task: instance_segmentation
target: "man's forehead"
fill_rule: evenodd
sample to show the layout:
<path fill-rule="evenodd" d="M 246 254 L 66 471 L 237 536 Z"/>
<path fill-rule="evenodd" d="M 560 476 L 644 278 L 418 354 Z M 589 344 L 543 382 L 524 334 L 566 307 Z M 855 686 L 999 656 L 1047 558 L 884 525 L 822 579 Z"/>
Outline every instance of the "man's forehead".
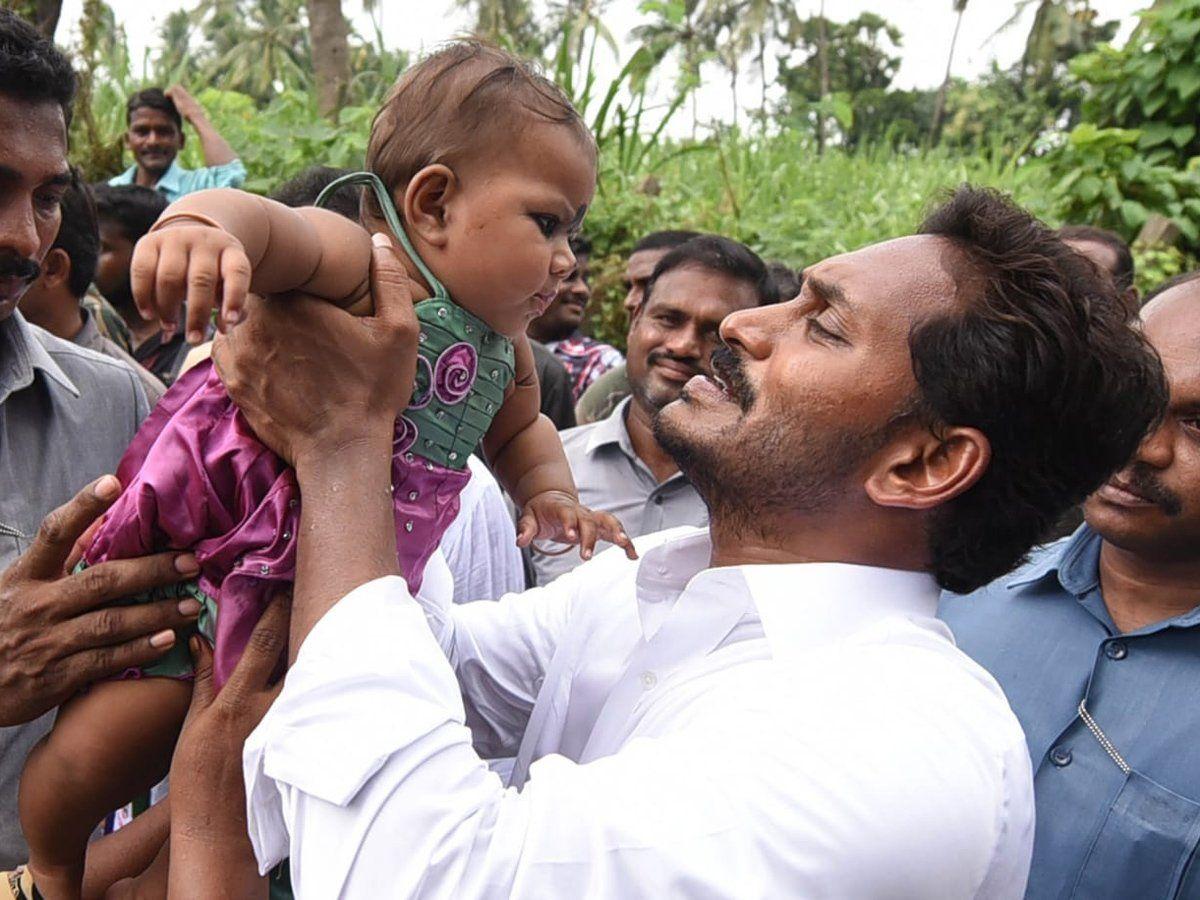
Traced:
<path fill-rule="evenodd" d="M 1196 351 L 1200 344 L 1200 278 L 1177 286 L 1161 294 L 1142 310 L 1143 329 L 1147 338 L 1162 358 L 1173 392 L 1177 391 L 1185 380 L 1192 393 L 1200 393 L 1200 355 Z"/>
<path fill-rule="evenodd" d="M 643 271 L 648 275 L 662 258 L 669 252 L 669 248 L 656 248 L 637 251 L 633 252 L 627 260 L 627 269 L 631 272 L 639 273 Z"/>
<path fill-rule="evenodd" d="M 0 94 L 0 164 L 11 172 L 19 172 L 22 179 L 35 184 L 42 183 L 61 175 L 67 169 L 66 150 L 66 129 L 61 106 L 52 102 L 29 102 Z"/>
<path fill-rule="evenodd" d="M 804 273 L 806 283 L 811 279 L 814 290 L 822 287 L 845 296 L 847 304 L 865 310 L 882 307 L 892 310 L 906 308 L 932 311 L 956 300 L 959 288 L 957 282 L 966 272 L 965 257 L 950 239 L 934 235 L 918 235 L 894 239 L 835 256 L 808 267 Z"/>
<path fill-rule="evenodd" d="M 172 126 L 176 125 L 174 120 L 166 111 L 151 107 L 137 107 L 130 115 L 130 124 L 140 123 L 149 125 L 154 124 L 166 124 Z"/>
<path fill-rule="evenodd" d="M 692 315 L 722 319 L 728 312 L 757 304 L 758 299 L 755 286 L 743 278 L 697 265 L 684 265 L 667 271 L 657 279 L 649 300 L 649 307 L 664 305 L 683 310 Z"/>

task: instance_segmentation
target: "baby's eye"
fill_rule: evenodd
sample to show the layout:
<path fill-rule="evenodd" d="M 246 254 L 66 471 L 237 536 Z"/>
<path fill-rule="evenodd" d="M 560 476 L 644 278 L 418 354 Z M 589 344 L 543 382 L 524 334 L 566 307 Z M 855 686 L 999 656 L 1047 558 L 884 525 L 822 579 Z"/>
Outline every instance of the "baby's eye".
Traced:
<path fill-rule="evenodd" d="M 532 217 L 545 237 L 550 237 L 559 227 L 560 221 L 557 216 L 550 214 L 533 214 Z"/>

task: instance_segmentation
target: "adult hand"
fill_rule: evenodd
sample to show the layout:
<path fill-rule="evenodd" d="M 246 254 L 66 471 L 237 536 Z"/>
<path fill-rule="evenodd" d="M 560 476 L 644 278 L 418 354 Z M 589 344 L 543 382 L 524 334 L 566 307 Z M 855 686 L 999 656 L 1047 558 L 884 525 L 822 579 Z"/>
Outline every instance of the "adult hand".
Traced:
<path fill-rule="evenodd" d="M 205 118 L 205 111 L 196 99 L 180 84 L 176 84 L 167 89 L 164 93 L 175 105 L 181 117 L 194 124 L 196 118 Z"/>
<path fill-rule="evenodd" d="M 306 456 L 326 456 L 354 443 L 392 433 L 396 416 L 409 403 L 415 371 L 418 328 L 408 278 L 389 241 L 376 234 L 372 259 L 371 288 L 375 312 L 373 317 L 355 317 L 329 303 L 299 296 L 265 299 L 248 295 L 246 319 L 214 342 L 213 360 L 222 381 L 260 439 L 297 469 Z"/>
<path fill-rule="evenodd" d="M 0 725 L 14 725 L 29 721 L 59 704 L 91 682 L 156 660 L 176 642 L 174 629 L 197 619 L 200 605 L 192 598 L 109 608 L 108 603 L 176 582 L 199 572 L 193 554 L 164 553 L 149 557 L 101 563 L 75 575 L 66 574 L 78 541 L 121 492 L 118 480 L 105 475 L 45 517 L 31 547 L 0 576 Z"/>
<path fill-rule="evenodd" d="M 212 653 L 205 642 L 194 636 L 190 644 L 196 668 L 192 702 L 174 753 L 170 774 L 171 818 L 169 896 L 174 900 L 189 898 L 267 896 L 267 881 L 259 875 L 248 835 L 242 756 L 244 741 L 262 719 L 283 686 L 270 684 L 272 675 L 280 661 L 287 640 L 289 611 L 286 596 L 276 596 L 255 628 L 233 673 L 218 693 L 214 688 Z"/>

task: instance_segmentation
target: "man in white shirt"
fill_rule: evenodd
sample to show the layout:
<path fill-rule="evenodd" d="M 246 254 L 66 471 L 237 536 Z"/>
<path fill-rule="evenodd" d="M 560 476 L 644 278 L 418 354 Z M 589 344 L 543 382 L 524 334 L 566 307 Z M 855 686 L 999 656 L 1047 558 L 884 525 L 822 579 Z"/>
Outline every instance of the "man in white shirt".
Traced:
<path fill-rule="evenodd" d="M 171 880 L 201 896 L 208 885 L 248 897 L 256 884 L 244 830 L 263 869 L 287 855 L 298 897 L 1021 897 L 1027 876 L 1033 828 L 1030 765 L 1022 733 L 994 680 L 957 650 L 935 617 L 939 584 L 963 591 L 1011 568 L 1048 524 L 1125 460 L 1160 411 L 1162 369 L 1139 335 L 1126 327 L 1109 283 L 1040 224 L 997 194 L 964 187 L 927 221 L 922 233 L 827 260 L 807 269 L 803 293 L 794 302 L 738 311 L 725 320 L 712 378 L 697 376 L 659 415 L 655 430 L 710 506 L 711 526 L 643 537 L 638 562 L 609 551 L 548 586 L 495 602 L 453 606 L 435 583 L 414 603 L 396 574 L 394 526 L 387 496 L 392 418 L 407 396 L 394 377 L 396 354 L 413 352 L 416 328 L 402 287 L 375 293 L 379 319 L 354 321 L 331 306 L 260 304 L 217 350 L 218 366 L 255 430 L 295 464 L 303 496 L 302 548 L 290 623 L 291 667 L 281 694 L 244 745 L 245 805 L 228 761 L 271 698 L 266 683 L 282 629 L 273 611 L 222 694 L 211 700 L 202 652 L 195 703 L 173 765 Z M 516 753 L 507 785 L 484 759 Z"/>

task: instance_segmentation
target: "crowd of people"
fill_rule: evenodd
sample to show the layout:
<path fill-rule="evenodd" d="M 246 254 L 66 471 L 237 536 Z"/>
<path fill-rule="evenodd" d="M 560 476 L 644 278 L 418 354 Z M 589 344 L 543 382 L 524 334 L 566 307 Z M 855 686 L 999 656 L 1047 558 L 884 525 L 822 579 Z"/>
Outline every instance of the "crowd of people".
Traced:
<path fill-rule="evenodd" d="M 89 186 L 67 164 L 75 77 L 68 59 L 13 13 L 0 9 L 0 726 L 0 898 L 678 896 L 1200 898 L 1200 767 L 1186 700 L 1200 622 L 1200 271 L 1137 296 L 1131 250 L 1115 233 L 1078 225 L 1052 231 L 1000 193 L 959 185 L 912 235 L 792 268 L 728 237 L 683 229 L 649 232 L 628 249 L 625 353 L 587 334 L 591 294 L 585 214 L 596 182 L 595 145 L 569 101 L 526 63 L 481 42 L 457 41 L 408 70 L 375 120 L 364 173 L 318 166 L 284 177 L 268 199 L 239 191 L 246 169 L 185 88 L 141 90 L 127 101 L 129 169 Z M 181 167 L 186 121 L 201 141 L 205 168 Z"/>

